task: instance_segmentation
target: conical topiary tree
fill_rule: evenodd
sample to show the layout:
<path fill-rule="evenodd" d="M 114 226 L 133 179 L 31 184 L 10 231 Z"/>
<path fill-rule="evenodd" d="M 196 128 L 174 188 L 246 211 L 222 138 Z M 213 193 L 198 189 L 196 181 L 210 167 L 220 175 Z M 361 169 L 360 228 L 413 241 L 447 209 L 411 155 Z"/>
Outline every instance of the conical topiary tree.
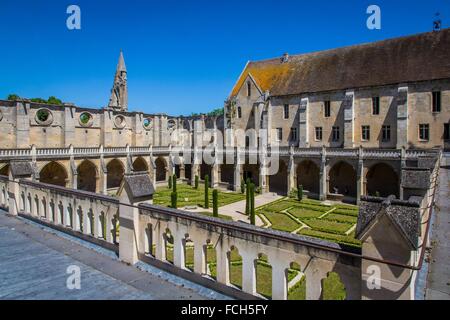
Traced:
<path fill-rule="evenodd" d="M 172 192 L 171 195 L 171 207 L 175 209 L 177 208 L 177 192 Z"/>
<path fill-rule="evenodd" d="M 251 182 L 250 189 L 250 223 L 253 225 L 255 225 L 255 185 L 252 183 Z"/>
<path fill-rule="evenodd" d="M 247 178 L 245 186 L 246 186 L 246 201 L 245 214 L 248 215 L 250 214 L 250 180 L 251 179 Z"/>
<path fill-rule="evenodd" d="M 172 189 L 172 176 L 169 176 L 168 183 L 168 188 L 171 189 Z"/>
<path fill-rule="evenodd" d="M 300 185 L 298 185 L 297 189 L 297 193 L 298 201 L 302 201 L 303 195 L 303 187 L 300 183 Z"/>
<path fill-rule="evenodd" d="M 198 189 L 199 185 L 199 176 L 197 175 L 195 175 L 194 184 L 194 188 L 197 189 Z"/>
<path fill-rule="evenodd" d="M 241 184 L 240 187 L 242 195 L 244 193 L 246 189 L 246 185 L 244 179 L 241 180 Z"/>
<path fill-rule="evenodd" d="M 205 187 L 204 191 L 205 195 L 205 203 L 204 208 L 208 209 L 209 207 L 209 176 L 207 175 L 205 175 Z"/>
<path fill-rule="evenodd" d="M 177 178 L 176 174 L 173 174 L 172 179 L 173 181 L 172 182 L 173 192 L 177 192 Z"/>
<path fill-rule="evenodd" d="M 213 198 L 213 215 L 214 217 L 218 217 L 218 191 L 215 189 L 214 189 L 212 194 Z"/>

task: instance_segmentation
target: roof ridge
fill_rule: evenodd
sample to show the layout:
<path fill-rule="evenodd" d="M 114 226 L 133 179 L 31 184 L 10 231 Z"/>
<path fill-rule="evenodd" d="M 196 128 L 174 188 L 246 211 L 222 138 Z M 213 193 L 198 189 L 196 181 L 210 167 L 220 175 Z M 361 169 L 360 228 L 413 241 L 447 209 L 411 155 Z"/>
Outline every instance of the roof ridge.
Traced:
<path fill-rule="evenodd" d="M 439 31 L 435 31 L 423 32 L 410 35 L 405 35 L 397 37 L 383 39 L 372 42 L 366 42 L 348 45 L 345 45 L 341 47 L 333 48 L 326 49 L 294 54 L 289 54 L 289 58 L 321 54 L 330 52 L 356 48 L 370 46 L 374 46 L 391 42 L 403 40 L 423 36 L 434 34 L 438 34 L 444 32 L 450 32 L 450 27 L 448 28 L 442 29 Z M 247 64 L 264 62 L 279 61 L 281 58 L 281 56 L 275 57 L 265 59 L 257 60 L 249 60 Z"/>

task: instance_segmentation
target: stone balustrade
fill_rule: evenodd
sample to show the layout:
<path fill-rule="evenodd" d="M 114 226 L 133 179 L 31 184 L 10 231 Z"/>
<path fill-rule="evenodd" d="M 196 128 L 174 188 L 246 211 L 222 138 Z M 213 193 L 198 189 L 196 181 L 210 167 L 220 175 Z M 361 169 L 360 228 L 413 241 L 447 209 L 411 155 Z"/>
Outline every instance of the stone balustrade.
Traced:
<path fill-rule="evenodd" d="M 34 219 L 52 226 L 61 228 L 72 231 L 77 235 L 81 235 L 88 240 L 96 240 L 97 243 L 105 242 L 111 245 L 107 247 L 117 246 L 119 239 L 116 232 L 118 227 L 118 199 L 94 193 L 66 188 L 22 179 L 18 182 L 9 181 L 7 176 L 0 176 L 0 206 L 5 209 L 9 209 L 9 201 L 8 184 L 19 183 L 18 198 L 16 204 L 19 214 L 28 216 Z"/>
<path fill-rule="evenodd" d="M 37 158 L 44 158 L 53 157 L 60 158 L 94 156 L 104 155 L 109 156 L 144 155 L 167 155 L 171 153 L 193 153 L 196 148 L 186 147 L 153 146 L 139 147 L 101 147 L 77 148 L 43 148 L 17 149 L 0 149 L 0 160 L 23 159 L 29 159 L 34 156 Z M 338 157 L 344 158 L 383 159 L 393 160 L 402 158 L 402 150 L 388 149 L 360 149 L 324 148 L 316 148 L 281 147 L 277 148 L 268 148 L 270 154 L 278 154 L 283 157 L 288 157 L 291 155 L 295 157 L 321 157 L 324 152 L 328 158 Z M 218 154 L 244 153 L 246 155 L 258 154 L 262 149 L 250 148 L 244 149 L 232 147 L 228 147 L 223 149 L 215 149 Z M 428 150 L 405 150 L 404 155 L 405 159 L 412 160 L 428 155 L 432 151 Z M 206 149 L 199 148 L 198 150 Z"/>

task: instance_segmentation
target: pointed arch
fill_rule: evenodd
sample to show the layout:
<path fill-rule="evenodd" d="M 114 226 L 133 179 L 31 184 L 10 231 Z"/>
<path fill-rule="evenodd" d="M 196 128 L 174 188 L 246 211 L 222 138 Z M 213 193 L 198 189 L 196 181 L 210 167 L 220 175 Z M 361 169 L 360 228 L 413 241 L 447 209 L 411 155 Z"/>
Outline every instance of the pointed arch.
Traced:
<path fill-rule="evenodd" d="M 89 160 L 84 160 L 77 168 L 78 175 L 77 176 L 77 189 L 80 190 L 88 191 L 92 192 L 96 192 L 96 187 L 98 176 L 98 172 L 97 168 L 94 163 Z"/>
<path fill-rule="evenodd" d="M 113 159 L 107 163 L 107 188 L 110 189 L 118 188 L 123 178 L 125 173 L 125 169 L 123 164 L 120 160 L 116 159 Z"/>

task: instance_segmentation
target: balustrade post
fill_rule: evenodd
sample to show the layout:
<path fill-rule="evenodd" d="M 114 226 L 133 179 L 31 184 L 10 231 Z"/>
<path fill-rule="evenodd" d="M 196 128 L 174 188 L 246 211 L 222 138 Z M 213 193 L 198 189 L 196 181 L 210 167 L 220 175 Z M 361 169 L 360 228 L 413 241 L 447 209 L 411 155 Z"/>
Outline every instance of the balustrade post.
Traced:
<path fill-rule="evenodd" d="M 284 262 L 276 260 L 271 260 L 272 270 L 272 300 L 287 300 L 288 287 L 287 276 L 287 268 L 284 263 Z"/>
<path fill-rule="evenodd" d="M 227 249 L 222 243 L 220 240 L 216 246 L 216 281 L 225 285 L 230 285 L 229 271 L 230 261 L 230 260 Z"/>
<path fill-rule="evenodd" d="M 119 189 L 119 198 L 120 202 L 119 207 L 120 234 L 119 249 L 119 259 L 130 264 L 135 264 L 139 258 L 139 253 L 144 253 L 144 248 L 139 248 L 138 241 L 141 237 L 140 233 L 144 231 L 140 223 L 139 218 L 140 213 L 137 206 L 142 203 L 152 203 L 154 188 L 147 173 L 141 174 L 133 173 L 135 174 L 126 174 Z"/>
<path fill-rule="evenodd" d="M 244 292 L 254 295 L 256 294 L 256 274 L 255 257 L 250 253 L 242 252 L 242 287 Z"/>
<path fill-rule="evenodd" d="M 173 262 L 176 267 L 183 269 L 185 269 L 185 246 L 186 244 L 184 236 L 180 230 L 176 230 L 173 234 L 174 243 L 173 246 Z"/>

